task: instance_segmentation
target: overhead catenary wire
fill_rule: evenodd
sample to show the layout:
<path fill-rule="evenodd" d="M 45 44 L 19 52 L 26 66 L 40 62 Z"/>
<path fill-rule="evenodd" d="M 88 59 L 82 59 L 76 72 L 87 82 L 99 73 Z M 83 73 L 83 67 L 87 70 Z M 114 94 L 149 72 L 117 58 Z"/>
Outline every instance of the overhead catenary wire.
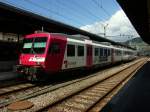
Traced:
<path fill-rule="evenodd" d="M 55 11 L 51 10 L 42 7 L 42 6 L 40 6 L 39 4 L 36 5 L 37 4 L 29 3 L 39 8 L 41 8 L 42 10 L 47 10 L 48 12 L 47 13 L 51 14 L 52 13 L 58 16 L 64 18 L 65 20 L 73 21 L 75 23 L 79 25 L 83 25 L 84 24 L 78 21 L 73 20 L 73 18 L 67 17 L 65 15 L 63 15 Z M 20 8 L 24 10 L 37 14 L 37 15 L 42 15 L 43 17 L 45 17 L 45 18 L 50 18 L 39 12 L 34 11 L 26 7 L 19 4 L 17 4 L 18 6 L 17 8 Z M 13 6 L 16 7 L 16 4 L 7 0 L 3 1 L 3 2 Z M 24 0 L 25 2 L 27 2 L 27 0 Z M 55 19 L 55 18 L 51 18 L 51 19 Z M 32 1 L 31 1 L 32 2 Z M 38 6 L 37 5 L 38 5 Z"/>
<path fill-rule="evenodd" d="M 75 18 L 72 18 L 64 15 L 56 11 L 50 9 L 50 8 L 42 6 L 43 5 L 36 3 L 38 2 L 34 2 L 30 0 L 25 0 L 26 2 L 30 2 L 29 3 L 41 8 L 51 12 L 52 13 L 56 15 L 60 16 L 64 18 L 72 21 L 82 25 L 84 23 L 79 22 L 81 21 L 75 20 Z"/>
<path fill-rule="evenodd" d="M 59 3 L 58 4 L 54 4 L 58 7 L 59 10 L 59 7 L 61 11 L 64 9 L 69 9 L 66 11 L 70 12 L 68 14 L 70 13 L 70 16 L 72 16 L 76 18 L 84 20 L 83 22 L 87 22 L 85 21 L 90 20 L 94 21 L 94 19 L 90 16 L 92 15 L 88 15 L 80 14 L 81 13 L 77 10 L 78 9 L 73 6 L 72 8 L 71 5 L 66 4 L 60 0 L 55 0 Z M 50 2 L 52 1 L 48 0 L 46 0 Z"/>
<path fill-rule="evenodd" d="M 75 1 L 70 1 L 74 3 L 71 4 L 76 4 L 72 6 L 75 6 L 73 11 L 72 7 L 68 10 L 72 10 L 72 13 L 76 13 L 76 14 L 78 17 L 77 18 L 73 17 L 71 17 L 75 15 L 74 14 L 70 14 L 71 16 L 67 16 L 62 14 L 63 13 L 60 13 L 56 10 L 52 10 L 51 8 L 43 6 L 44 5 L 40 4 L 37 2 L 30 0 L 24 0 L 24 2 L 28 2 L 30 4 L 36 6 L 34 7 L 38 7 L 42 9 L 42 10 L 46 10 L 47 12 L 47 13 L 51 14 L 51 13 L 55 15 L 63 18 L 78 24 L 79 26 L 83 26 L 87 24 L 84 23 L 86 19 L 93 21 L 97 19 L 98 20 L 101 18 L 97 16 L 99 15 L 96 15 L 91 11 L 88 9 L 84 7 L 79 3 Z M 26 7 L 22 5 L 19 5 L 19 7 L 22 7 L 20 8 L 25 9 L 31 12 L 33 12 L 31 9 Z M 79 8 L 81 9 L 85 12 L 80 15 L 80 13 L 78 13 L 78 16 L 77 14 L 76 9 L 78 9 Z M 6 0 L 4 1 L 14 6 L 16 5 L 15 3 L 8 1 L 10 0 Z M 34 13 L 39 14 L 45 17 L 48 17 L 46 16 L 40 12 L 37 12 L 35 10 Z M 78 18 L 81 18 L 81 20 L 83 16 L 84 21 L 82 22 L 77 19 Z M 59 6 L 61 4 L 64 4 L 60 1 L 58 2 Z M 64 8 L 66 8 L 62 5 L 60 6 Z M 75 9 L 75 7 L 79 7 L 77 8 Z M 54 1 L 56 2 L 58 0 Z M 68 4 L 67 7 L 69 6 Z M 56 19 L 55 17 L 54 19 Z"/>
<path fill-rule="evenodd" d="M 93 17 L 99 20 L 100 20 L 100 16 L 99 18 L 98 15 L 96 15 L 92 12 L 79 4 L 78 2 L 74 1 L 70 1 L 68 2 L 73 2 L 73 4 L 77 4 L 75 5 L 79 7 L 79 8 L 84 10 L 86 14 L 91 15 L 91 17 Z"/>
<path fill-rule="evenodd" d="M 55 5 L 59 7 L 57 8 L 51 9 L 51 7 L 48 7 L 44 6 L 44 5 L 46 2 L 44 4 L 33 0 L 21 0 L 31 5 L 31 8 L 24 6 L 26 5 L 21 4 L 21 2 L 17 2 L 17 6 L 16 3 L 11 1 L 12 0 L 6 0 L 4 1 L 0 1 L 9 4 L 16 7 L 36 14 L 46 17 L 46 18 L 50 18 L 51 16 L 47 16 L 41 11 L 37 12 L 37 10 L 33 10 L 32 7 L 34 6 L 35 9 L 39 8 L 43 10 L 47 13 L 50 14 L 54 14 L 55 16 L 55 18 L 51 18 L 52 19 L 69 24 L 73 26 L 75 26 L 75 24 L 81 27 L 81 25 L 83 26 L 87 25 L 85 24 L 86 22 L 84 21 L 88 21 L 86 19 L 94 21 L 96 19 L 100 19 L 99 14 L 95 15 L 95 13 L 90 9 L 92 9 L 94 4 L 98 7 L 105 10 L 102 11 L 108 14 L 106 15 L 110 15 L 104 7 L 102 1 L 103 0 L 97 1 L 99 0 L 89 0 L 92 1 L 92 4 L 88 5 L 91 6 L 87 8 L 87 6 L 83 6 L 83 3 L 75 1 L 76 0 L 70 0 L 66 2 L 62 2 L 61 0 L 53 0 L 55 1 L 53 5 Z M 58 11 L 62 11 L 63 8 L 69 9 L 67 10 L 71 12 L 69 13 L 74 13 L 67 16 L 64 14 L 66 13 L 62 13 Z M 121 35 L 123 36 L 115 36 L 118 37 L 131 38 L 131 36 L 125 36 Z M 107 36 L 106 34 L 106 37 L 116 37 L 114 36 Z M 46 0 L 51 3 L 52 0 Z M 80 11 L 83 11 L 83 14 L 82 12 L 80 16 Z M 71 2 L 71 5 L 68 5 L 69 2 Z M 65 21 L 60 21 L 60 19 L 62 19 Z M 62 18 L 57 18 L 58 16 Z M 48 5 L 49 3 L 47 1 L 47 3 Z M 103 22 L 100 23 L 103 24 Z M 103 32 L 102 34 L 104 34 Z M 80 19 L 82 20 L 79 20 Z M 96 27 L 95 28 L 96 30 Z"/>
<path fill-rule="evenodd" d="M 111 16 L 109 12 L 103 7 L 102 0 L 100 0 L 100 2 L 95 1 L 97 0 L 92 0 L 94 4 L 95 3 L 99 8 L 101 8 L 105 14 L 109 17 Z"/>
<path fill-rule="evenodd" d="M 56 11 L 50 9 L 50 8 L 42 6 L 43 5 L 40 5 L 37 3 L 31 1 L 32 0 L 24 0 L 30 2 L 31 3 L 32 2 L 32 5 L 33 4 L 38 6 L 39 7 L 46 9 L 48 11 L 52 12 L 52 13 L 62 17 L 68 20 L 72 20 L 70 21 L 75 22 L 79 24 L 83 24 L 83 23 L 79 21 L 74 18 L 66 16 Z"/>
<path fill-rule="evenodd" d="M 73 22 L 77 22 L 79 24 L 81 25 L 79 26 L 84 25 L 86 24 L 82 23 L 81 22 L 81 21 L 76 20 L 78 19 L 72 18 L 70 15 L 70 17 L 63 15 L 60 13 L 56 11 L 50 9 L 50 8 L 42 6 L 43 5 L 36 3 L 38 2 L 34 2 L 30 0 L 26 0 L 24 1 L 29 2 L 34 5 L 44 9 L 53 13 L 64 18 L 69 19 L 67 20 L 72 20 Z M 73 2 L 85 11 L 89 16 L 88 18 L 91 19 L 91 16 L 93 19 L 97 18 L 95 19 L 99 19 L 101 18 L 95 15 L 91 12 L 85 8 L 83 7 L 78 3 L 74 1 Z M 60 1 L 59 4 L 61 3 Z M 55 5 L 56 5 L 56 4 L 55 3 Z M 73 11 L 73 13 L 74 13 L 74 12 Z M 83 22 L 84 22 L 84 21 L 83 20 Z"/>

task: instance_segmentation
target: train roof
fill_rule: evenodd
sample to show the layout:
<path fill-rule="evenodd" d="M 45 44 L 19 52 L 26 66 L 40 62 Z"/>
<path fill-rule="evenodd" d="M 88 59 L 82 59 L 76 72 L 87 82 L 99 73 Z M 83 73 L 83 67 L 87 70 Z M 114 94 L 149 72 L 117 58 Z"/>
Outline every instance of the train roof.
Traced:
<path fill-rule="evenodd" d="M 71 35 L 60 33 L 51 33 L 49 34 L 54 34 L 66 36 L 67 38 L 71 38 L 72 39 L 84 41 L 85 40 L 92 40 L 87 36 L 86 36 L 79 34 Z"/>
<path fill-rule="evenodd" d="M 48 34 L 52 35 L 50 34 L 55 35 L 62 35 L 66 37 L 67 39 L 68 37 L 70 41 L 79 42 L 81 43 L 86 41 L 90 41 L 91 44 L 94 45 L 107 48 L 112 48 L 120 50 L 133 51 L 133 49 L 126 48 L 112 45 L 107 43 L 106 45 L 106 43 L 102 43 L 98 41 L 94 41 L 92 40 L 87 36 L 86 36 L 79 34 L 73 35 L 69 35 L 61 33 L 52 33 L 39 31 L 37 32 L 35 32 L 35 34 L 39 33 L 40 34 L 44 33 Z"/>

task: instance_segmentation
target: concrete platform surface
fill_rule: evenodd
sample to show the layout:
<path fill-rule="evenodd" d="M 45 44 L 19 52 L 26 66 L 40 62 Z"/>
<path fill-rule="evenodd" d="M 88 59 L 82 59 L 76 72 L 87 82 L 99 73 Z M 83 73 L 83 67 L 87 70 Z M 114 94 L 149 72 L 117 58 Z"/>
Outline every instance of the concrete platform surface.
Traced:
<path fill-rule="evenodd" d="M 3 81 L 15 79 L 18 77 L 18 74 L 14 72 L 0 72 L 0 82 Z"/>
<path fill-rule="evenodd" d="M 11 61 L 0 61 L 0 72 L 3 72 L 12 71 L 14 66 L 17 64 L 17 61 L 15 60 Z"/>
<path fill-rule="evenodd" d="M 102 112 L 150 112 L 150 61 L 144 65 L 137 73 L 132 79 L 130 79 L 128 83 L 122 88 L 118 94 L 114 96 L 110 102 L 103 108 Z"/>

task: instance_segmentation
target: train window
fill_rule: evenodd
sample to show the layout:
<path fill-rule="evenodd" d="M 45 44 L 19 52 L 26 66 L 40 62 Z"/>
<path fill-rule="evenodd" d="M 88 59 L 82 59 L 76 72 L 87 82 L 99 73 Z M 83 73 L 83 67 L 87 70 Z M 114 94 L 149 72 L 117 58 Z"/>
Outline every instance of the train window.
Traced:
<path fill-rule="evenodd" d="M 78 51 L 77 49 L 78 53 L 78 56 L 84 56 L 84 46 L 78 46 Z"/>
<path fill-rule="evenodd" d="M 51 44 L 49 48 L 49 53 L 56 54 L 60 52 L 60 44 L 55 42 Z"/>
<path fill-rule="evenodd" d="M 75 56 L 75 45 L 67 45 L 67 56 Z"/>
<path fill-rule="evenodd" d="M 119 52 L 120 51 L 116 50 L 116 55 L 119 56 Z"/>
<path fill-rule="evenodd" d="M 114 52 L 117 56 L 117 50 L 114 50 Z"/>
<path fill-rule="evenodd" d="M 118 50 L 116 50 L 116 55 L 118 55 Z"/>
<path fill-rule="evenodd" d="M 116 50 L 116 55 L 118 55 L 118 50 Z"/>
<path fill-rule="evenodd" d="M 108 56 L 110 56 L 110 49 L 108 49 Z"/>
<path fill-rule="evenodd" d="M 103 48 L 98 49 L 100 50 L 100 56 L 103 56 Z"/>
<path fill-rule="evenodd" d="M 33 38 L 28 38 L 30 39 L 24 38 L 23 42 L 23 46 L 22 53 L 31 53 L 31 50 L 32 46 Z"/>
<path fill-rule="evenodd" d="M 95 48 L 95 56 L 98 56 L 98 48 Z"/>
<path fill-rule="evenodd" d="M 104 49 L 104 56 L 107 56 L 107 49 Z"/>
<path fill-rule="evenodd" d="M 121 55 L 121 51 L 119 49 L 117 52 L 118 57 L 119 56 Z"/>
<path fill-rule="evenodd" d="M 32 43 L 24 43 L 23 48 L 31 48 L 32 47 Z"/>

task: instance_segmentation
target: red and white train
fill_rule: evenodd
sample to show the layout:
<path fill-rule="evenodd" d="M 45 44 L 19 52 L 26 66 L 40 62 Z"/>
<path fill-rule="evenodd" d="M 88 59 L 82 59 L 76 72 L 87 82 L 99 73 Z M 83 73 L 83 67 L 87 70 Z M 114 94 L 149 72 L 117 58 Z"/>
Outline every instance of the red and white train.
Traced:
<path fill-rule="evenodd" d="M 102 66 L 115 63 L 121 61 L 131 60 L 135 58 L 136 52 L 135 50 L 125 48 L 121 48 L 110 45 L 104 45 L 99 42 L 90 40 L 88 37 L 80 35 L 69 35 L 58 33 L 46 33 L 42 32 L 40 33 L 36 33 L 25 36 L 24 39 L 22 52 L 19 59 L 19 63 L 16 67 L 17 72 L 24 74 L 29 80 L 35 80 L 40 79 L 40 77 L 44 76 L 45 72 L 47 74 L 51 74 L 63 71 L 81 68 L 89 69 L 90 68 Z"/>

